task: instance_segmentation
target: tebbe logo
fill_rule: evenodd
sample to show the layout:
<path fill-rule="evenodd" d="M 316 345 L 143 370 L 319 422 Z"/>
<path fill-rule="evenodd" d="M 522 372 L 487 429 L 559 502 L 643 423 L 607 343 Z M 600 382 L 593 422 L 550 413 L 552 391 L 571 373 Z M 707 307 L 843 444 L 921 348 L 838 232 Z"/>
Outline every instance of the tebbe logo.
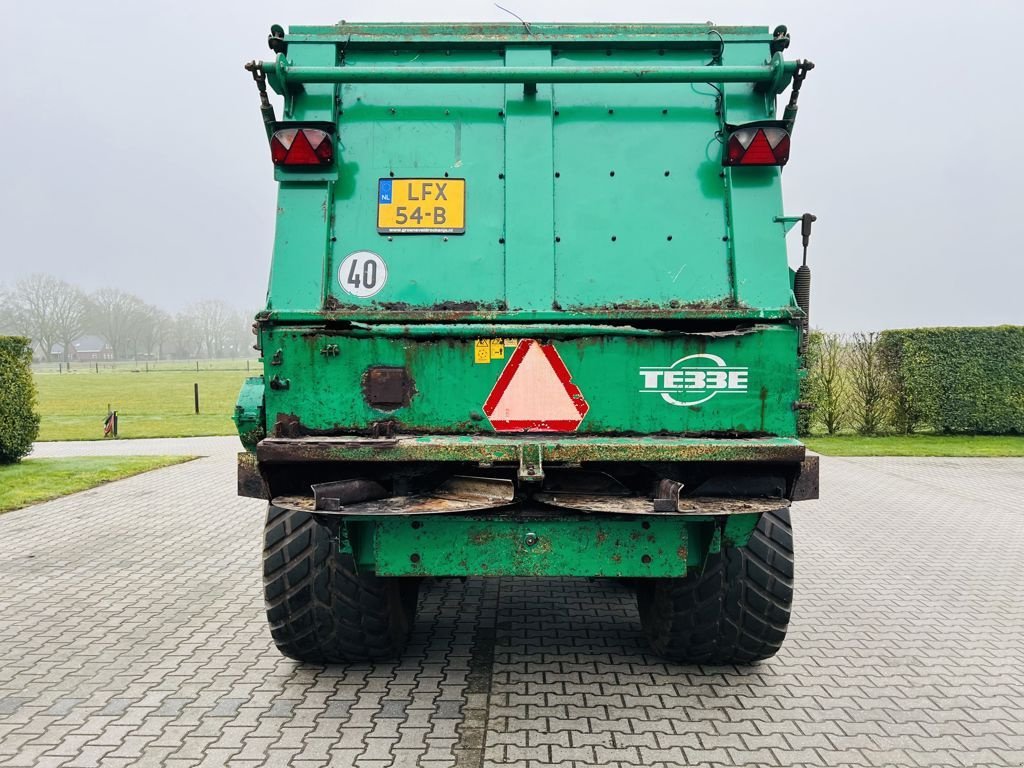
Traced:
<path fill-rule="evenodd" d="M 640 367 L 639 374 L 643 380 L 643 387 L 639 392 L 660 394 L 667 403 L 677 406 L 694 406 L 708 401 L 717 394 L 744 393 L 748 391 L 748 368 L 728 366 L 722 358 L 712 354 L 698 353 L 679 359 L 669 367 Z"/>

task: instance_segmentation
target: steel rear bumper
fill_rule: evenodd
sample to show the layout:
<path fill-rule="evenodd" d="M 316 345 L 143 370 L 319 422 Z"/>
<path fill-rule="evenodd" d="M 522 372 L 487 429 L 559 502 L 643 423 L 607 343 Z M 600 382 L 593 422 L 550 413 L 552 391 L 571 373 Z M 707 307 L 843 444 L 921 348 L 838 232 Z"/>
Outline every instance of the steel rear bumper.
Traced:
<path fill-rule="evenodd" d="M 524 459 L 539 458 L 544 464 L 590 462 L 689 461 L 764 462 L 799 463 L 806 457 L 806 449 L 798 440 L 790 438 L 698 438 L 651 436 L 602 437 L 517 434 L 513 436 L 402 435 L 386 438 L 351 436 L 324 437 L 266 438 L 257 445 L 256 456 L 260 463 L 342 462 L 355 461 L 389 462 L 393 461 L 519 463 Z"/>
<path fill-rule="evenodd" d="M 586 462 L 677 462 L 770 463 L 796 465 L 796 479 L 791 493 L 793 501 L 818 497 L 818 456 L 808 454 L 803 444 L 792 438 L 707 438 L 656 436 L 575 436 L 517 434 L 505 436 L 399 435 L 383 438 L 352 436 L 265 438 L 257 445 L 256 453 L 239 453 L 239 495 L 270 498 L 260 467 L 339 462 L 466 462 L 489 466 L 517 466 L 520 478 L 543 472 L 544 466 L 571 466 Z"/>

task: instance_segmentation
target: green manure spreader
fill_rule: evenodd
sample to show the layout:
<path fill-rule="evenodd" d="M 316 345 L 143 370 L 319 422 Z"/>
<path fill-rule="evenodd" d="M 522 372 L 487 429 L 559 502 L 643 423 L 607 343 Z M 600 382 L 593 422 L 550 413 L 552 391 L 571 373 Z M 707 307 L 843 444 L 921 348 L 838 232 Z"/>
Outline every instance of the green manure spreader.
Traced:
<path fill-rule="evenodd" d="M 271 59 L 246 65 L 257 85 L 278 195 L 273 260 L 265 309 L 255 323 L 265 374 L 244 383 L 234 417 L 246 451 L 238 459 L 239 493 L 268 500 L 264 556 L 265 599 L 273 638 L 284 655 L 324 663 L 394 656 L 404 648 L 424 577 L 603 577 L 623 580 L 636 590 L 640 621 L 655 653 L 688 662 L 742 663 L 771 657 L 784 642 L 793 591 L 792 502 L 817 497 L 817 464 L 796 438 L 810 271 L 788 266 L 785 233 L 800 223 L 805 256 L 813 215 L 787 216 L 781 198 L 781 170 L 789 158 L 800 88 L 811 63 L 786 59 L 787 29 L 694 25 L 346 24 L 271 30 Z"/>

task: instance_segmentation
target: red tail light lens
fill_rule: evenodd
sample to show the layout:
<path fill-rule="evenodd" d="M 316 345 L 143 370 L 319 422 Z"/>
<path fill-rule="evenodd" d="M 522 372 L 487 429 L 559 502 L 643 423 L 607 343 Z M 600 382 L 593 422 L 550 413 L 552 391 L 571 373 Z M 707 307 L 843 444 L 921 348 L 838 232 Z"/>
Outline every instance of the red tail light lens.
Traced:
<path fill-rule="evenodd" d="M 790 145 L 790 134 L 782 121 L 763 121 L 737 126 L 727 126 L 728 138 L 722 164 L 728 166 L 784 166 L 789 159 Z"/>
<path fill-rule="evenodd" d="M 333 139 L 328 132 L 315 128 L 286 128 L 275 131 L 270 142 L 271 152 L 273 163 L 278 166 L 297 167 L 311 167 L 327 165 L 333 162 Z"/>

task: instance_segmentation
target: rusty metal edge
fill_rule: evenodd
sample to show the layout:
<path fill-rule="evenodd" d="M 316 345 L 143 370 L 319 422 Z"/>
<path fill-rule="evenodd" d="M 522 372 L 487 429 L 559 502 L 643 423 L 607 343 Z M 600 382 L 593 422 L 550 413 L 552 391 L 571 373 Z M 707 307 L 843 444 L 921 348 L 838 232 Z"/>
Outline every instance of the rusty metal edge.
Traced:
<path fill-rule="evenodd" d="M 808 454 L 801 463 L 797 476 L 794 481 L 791 495 L 793 501 L 812 500 L 819 498 L 820 485 L 819 472 L 819 456 L 815 454 Z"/>
<path fill-rule="evenodd" d="M 523 447 L 540 448 L 547 463 L 596 461 L 713 461 L 801 463 L 807 454 L 802 443 L 791 438 L 713 439 L 681 438 L 603 438 L 528 437 L 508 438 L 453 436 L 399 436 L 383 439 L 353 436 L 281 438 L 267 438 L 258 443 L 256 455 L 260 463 L 284 464 L 309 462 L 390 461 L 518 463 Z"/>
<path fill-rule="evenodd" d="M 333 26 L 291 25 L 283 38 L 284 43 L 318 43 L 331 42 L 353 44 L 439 42 L 465 46 L 486 43 L 498 44 L 519 42 L 542 43 L 556 42 L 565 45 L 649 43 L 683 43 L 691 47 L 712 49 L 723 42 L 734 43 L 768 43 L 772 38 L 768 26 L 715 25 L 709 22 L 688 24 L 656 23 L 641 24 L 605 23 L 582 24 L 497 22 L 463 23 L 446 22 L 434 23 L 343 22 Z"/>
<path fill-rule="evenodd" d="M 260 472 L 256 454 L 249 452 L 239 452 L 237 458 L 237 496 L 269 500 L 270 496 L 269 488 Z"/>

